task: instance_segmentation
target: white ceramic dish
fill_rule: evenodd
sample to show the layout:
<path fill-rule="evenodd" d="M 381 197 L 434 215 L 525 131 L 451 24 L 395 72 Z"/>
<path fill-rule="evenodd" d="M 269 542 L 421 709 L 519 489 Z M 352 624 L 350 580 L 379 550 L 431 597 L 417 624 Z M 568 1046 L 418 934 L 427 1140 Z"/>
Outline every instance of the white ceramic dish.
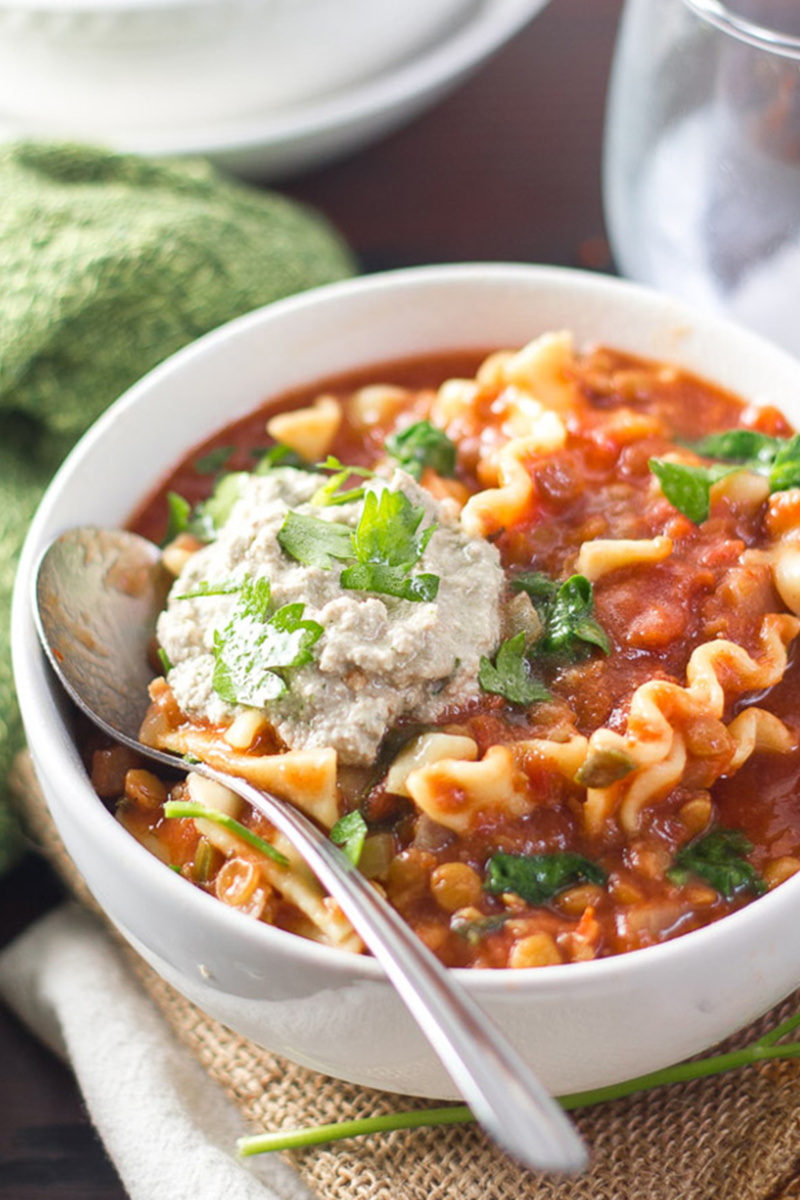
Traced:
<path fill-rule="evenodd" d="M 548 0 L 480 0 L 456 30 L 407 61 L 370 80 L 349 87 L 314 103 L 299 105 L 279 113 L 262 113 L 252 118 L 216 119 L 202 123 L 165 124 L 159 129 L 114 130 L 99 139 L 116 149 L 155 156 L 197 154 L 208 156 L 220 166 L 249 178 L 273 179 L 328 162 L 380 138 L 405 123 L 436 102 L 519 31 L 547 4 Z M 26 136 L 47 137 L 53 132 L 42 120 L 11 118 L 0 104 L 0 140 L 7 141 Z"/>
<path fill-rule="evenodd" d="M 0 111 L 13 120 L 32 121 L 48 128 L 49 133 L 86 139 L 179 126 L 201 129 L 207 122 L 250 117 L 302 103 L 376 75 L 448 33 L 463 10 L 474 7 L 476 0 L 303 0 L 0 0 Z"/>
<path fill-rule="evenodd" d="M 779 404 L 796 422 L 800 417 L 800 364 L 760 339 L 718 320 L 695 316 L 676 302 L 615 279 L 550 268 L 479 265 L 420 269 L 355 280 L 282 302 L 232 323 L 176 355 L 131 389 L 89 432 L 56 476 L 31 527 L 17 579 L 12 630 L 15 673 L 28 739 L 45 794 L 65 844 L 101 905 L 127 938 L 168 981 L 222 1022 L 291 1059 L 327 1073 L 379 1088 L 430 1096 L 454 1094 L 434 1054 L 373 960 L 319 946 L 242 917 L 166 869 L 118 825 L 92 791 L 70 735 L 64 706 L 36 643 L 30 609 L 33 573 L 40 551 L 56 533 L 78 523 L 122 524 L 139 499 L 198 441 L 271 395 L 349 368 L 440 350 L 521 344 L 544 329 L 572 328 L 579 342 L 600 341 L 649 356 L 677 361 L 753 399 Z M 465 985 L 511 1038 L 548 1087 L 559 1093 L 595 1087 L 646 1072 L 696 1053 L 766 1010 L 800 982 L 800 875 L 730 917 L 664 945 L 605 960 L 532 970 L 459 972 Z"/>

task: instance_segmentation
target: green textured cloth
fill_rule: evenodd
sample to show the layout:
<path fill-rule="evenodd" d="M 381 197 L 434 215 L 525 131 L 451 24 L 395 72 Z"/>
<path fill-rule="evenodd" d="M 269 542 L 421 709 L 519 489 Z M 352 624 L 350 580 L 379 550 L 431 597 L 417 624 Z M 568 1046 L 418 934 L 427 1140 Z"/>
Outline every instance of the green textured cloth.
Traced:
<path fill-rule="evenodd" d="M 0 871 L 12 859 L 16 848 L 6 782 L 11 759 L 23 740 L 11 675 L 8 631 L 11 589 L 20 547 L 41 492 L 66 452 L 94 419 L 137 378 L 189 341 L 239 314 L 282 297 L 351 274 L 354 262 L 339 237 L 319 216 L 279 196 L 228 180 L 203 161 L 159 162 L 73 145 L 20 144 L 0 149 Z"/>

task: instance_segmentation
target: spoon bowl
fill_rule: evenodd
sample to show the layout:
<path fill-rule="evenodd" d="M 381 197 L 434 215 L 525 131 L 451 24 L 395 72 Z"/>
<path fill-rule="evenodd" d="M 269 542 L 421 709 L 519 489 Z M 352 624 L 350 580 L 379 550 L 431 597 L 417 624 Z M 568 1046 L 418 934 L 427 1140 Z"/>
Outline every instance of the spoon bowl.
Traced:
<path fill-rule="evenodd" d="M 338 903 L 382 966 L 484 1129 L 519 1161 L 534 1168 L 576 1172 L 587 1164 L 586 1150 L 570 1121 L 486 1016 L 351 862 L 310 820 L 284 800 L 200 762 L 191 769 L 231 789 L 263 814 L 287 836 Z M 139 742 L 138 733 L 147 704 L 147 686 L 152 676 L 147 652 L 170 582 L 155 545 L 131 533 L 80 526 L 60 536 L 44 553 L 35 580 L 34 616 L 40 641 L 60 681 L 76 704 L 104 732 L 145 757 L 174 769 L 181 760 Z"/>

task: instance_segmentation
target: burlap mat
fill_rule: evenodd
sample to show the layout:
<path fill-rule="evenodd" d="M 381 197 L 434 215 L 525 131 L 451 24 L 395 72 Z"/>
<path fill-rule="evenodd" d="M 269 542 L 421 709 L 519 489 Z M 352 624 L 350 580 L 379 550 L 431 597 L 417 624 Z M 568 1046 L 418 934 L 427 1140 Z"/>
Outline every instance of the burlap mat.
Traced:
<path fill-rule="evenodd" d="M 396 1132 L 371 1138 L 350 1140 L 285 1155 L 321 1200 L 441 1200 L 457 1196 L 461 1200 L 769 1200 L 800 1199 L 800 1063 L 773 1063 L 745 1068 L 726 1075 L 650 1092 L 579 1112 L 574 1118 L 592 1150 L 592 1169 L 583 1177 L 565 1182 L 521 1170 L 495 1149 L 473 1125 Z M 244 1122 L 269 1131 L 426 1106 L 425 1102 L 372 1091 L 319 1076 L 272 1055 L 210 1019 L 162 981 L 129 947 L 124 948 L 132 968 L 174 1032 L 236 1103 Z M 14 782 L 35 839 L 79 899 L 95 907 L 55 832 L 27 760 L 17 761 Z M 800 1006 L 799 992 L 766 1017 L 724 1045 L 727 1049 L 754 1039 Z"/>

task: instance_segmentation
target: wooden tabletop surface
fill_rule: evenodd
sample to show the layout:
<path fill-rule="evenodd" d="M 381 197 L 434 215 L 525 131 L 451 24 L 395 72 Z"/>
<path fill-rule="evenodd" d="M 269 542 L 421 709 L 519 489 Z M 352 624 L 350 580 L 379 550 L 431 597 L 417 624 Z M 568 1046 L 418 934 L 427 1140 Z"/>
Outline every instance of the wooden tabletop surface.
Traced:
<path fill-rule="evenodd" d="M 621 0 L 554 0 L 544 13 L 452 96 L 404 130 L 349 159 L 281 185 L 282 191 L 316 206 L 339 227 L 357 253 L 363 271 L 439 262 L 494 260 L 549 263 L 609 270 L 611 265 L 605 241 L 600 188 L 600 167 L 604 99 Z M 0 1200 L 125 1200 L 126 1194 L 94 1133 L 68 1069 L 51 1056 L 0 1005 Z M 44 864 L 31 857 L 0 883 L 0 947 L 60 900 L 59 887 Z"/>

